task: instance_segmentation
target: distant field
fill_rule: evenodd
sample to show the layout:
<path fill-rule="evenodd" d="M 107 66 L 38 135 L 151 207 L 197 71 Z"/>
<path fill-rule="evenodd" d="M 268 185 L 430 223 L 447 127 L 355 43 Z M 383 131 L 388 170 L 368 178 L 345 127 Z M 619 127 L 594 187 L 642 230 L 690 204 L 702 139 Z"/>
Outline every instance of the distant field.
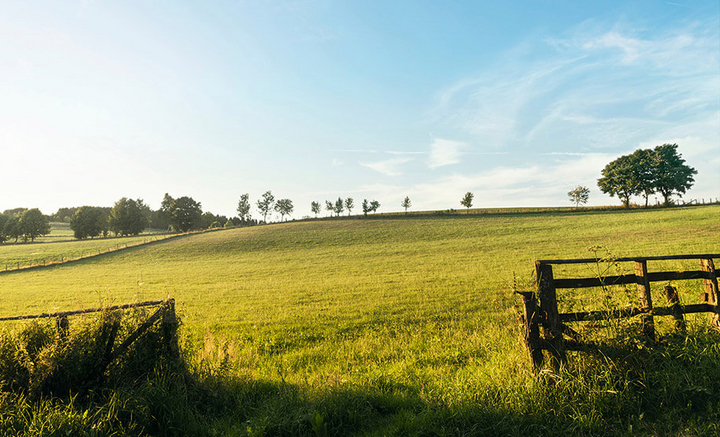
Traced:
<path fill-rule="evenodd" d="M 517 297 L 510 292 L 513 280 L 529 288 L 534 259 L 590 257 L 594 255 L 635 256 L 720 252 L 720 205 L 674 209 L 537 213 L 522 214 L 415 217 L 305 221 L 228 230 L 192 236 L 47 269 L 0 275 L 0 316 L 64 310 L 174 296 L 183 317 L 184 331 L 200 358 L 213 359 L 225 343 L 235 377 L 295 387 L 303 401 L 280 397 L 289 403 L 318 402 L 333 393 L 378 393 L 395 398 L 399 406 L 379 414 L 391 431 L 406 422 L 409 430 L 424 420 L 437 432 L 447 410 L 465 431 L 479 416 L 462 406 L 485 405 L 484 416 L 511 415 L 518 424 L 531 419 L 551 425 L 572 415 L 565 411 L 552 417 L 540 403 L 519 338 Z M 602 402 L 585 388 L 575 404 L 577 418 L 587 432 L 598 432 L 606 421 L 625 428 L 632 413 L 617 414 L 613 402 L 634 403 L 631 390 L 625 398 L 601 392 Z M 93 241 L 27 245 L 36 253 L 48 254 L 90 247 Z M 256 424 L 273 416 L 274 400 L 243 419 Z M 0 264 L 17 258 L 20 246 L 0 246 Z M 686 301 L 696 299 L 700 285 L 678 284 Z M 696 269 L 695 262 L 663 263 L 662 268 Z M 652 434 L 664 423 L 660 416 L 641 428 Z M 563 305 L 580 305 L 567 295 Z M 682 418 L 670 425 L 678 432 Z M 660 302 L 661 283 L 654 292 Z M 121 242 L 107 239 L 110 247 Z M 698 430 L 711 425 L 701 421 Z M 624 390 L 612 385 L 611 393 Z"/>

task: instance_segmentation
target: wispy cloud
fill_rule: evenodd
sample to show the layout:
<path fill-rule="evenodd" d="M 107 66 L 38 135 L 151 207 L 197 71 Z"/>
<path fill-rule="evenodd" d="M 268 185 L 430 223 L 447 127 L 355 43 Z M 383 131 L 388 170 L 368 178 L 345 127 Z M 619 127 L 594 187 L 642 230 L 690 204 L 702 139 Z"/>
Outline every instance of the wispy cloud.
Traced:
<path fill-rule="evenodd" d="M 406 157 L 400 158 L 393 158 L 385 160 L 373 162 L 359 162 L 360 165 L 371 169 L 383 174 L 387 176 L 398 176 L 402 174 L 401 167 L 405 164 L 413 160 L 412 158 Z"/>
<path fill-rule="evenodd" d="M 462 142 L 436 138 L 431 145 L 431 149 L 428 161 L 428 166 L 433 169 L 444 166 L 455 164 L 460 162 L 460 156 L 461 150 L 466 148 L 468 145 Z"/>

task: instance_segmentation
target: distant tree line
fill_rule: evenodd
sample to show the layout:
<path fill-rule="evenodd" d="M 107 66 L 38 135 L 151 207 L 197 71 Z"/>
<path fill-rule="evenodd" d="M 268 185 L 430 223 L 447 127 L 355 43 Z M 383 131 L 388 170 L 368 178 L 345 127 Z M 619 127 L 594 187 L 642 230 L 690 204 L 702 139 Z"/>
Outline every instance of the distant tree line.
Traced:
<path fill-rule="evenodd" d="M 16 244 L 20 238 L 23 242 L 32 241 L 36 238 L 50 233 L 50 223 L 49 218 L 41 213 L 39 209 L 35 208 L 32 209 L 20 208 L 7 210 L 0 214 L 0 244 L 13 239 Z"/>

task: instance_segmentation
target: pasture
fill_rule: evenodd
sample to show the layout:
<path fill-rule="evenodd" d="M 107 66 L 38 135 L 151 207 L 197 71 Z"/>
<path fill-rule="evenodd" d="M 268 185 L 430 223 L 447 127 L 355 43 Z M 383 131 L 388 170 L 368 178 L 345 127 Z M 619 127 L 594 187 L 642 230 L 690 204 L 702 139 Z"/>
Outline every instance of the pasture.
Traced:
<path fill-rule="evenodd" d="M 706 314 L 690 318 L 691 339 L 678 342 L 667 333 L 655 347 L 634 338 L 620 345 L 620 357 L 574 354 L 568 367 L 558 374 L 548 370 L 536 379 L 520 340 L 518 297 L 510 292 L 513 284 L 529 288 L 534 259 L 656 255 L 718 252 L 720 239 L 720 206 L 670 209 L 441 216 L 377 217 L 293 222 L 199 234 L 44 269 L 0 275 L 0 316 L 56 311 L 170 297 L 175 297 L 191 365 L 225 401 L 224 407 L 209 413 L 194 413 L 192 398 L 185 407 L 191 413 L 177 419 L 177 431 L 194 425 L 208 435 L 450 435 L 588 433 L 698 434 L 720 432 L 720 382 L 714 377 L 720 369 L 719 335 L 706 331 Z M 678 283 L 681 299 L 694 304 L 701 283 Z M 663 267 L 674 269 L 697 268 L 692 262 L 675 261 Z M 1 246 L 0 259 L 10 259 L 12 246 Z M 60 243 L 39 243 L 32 246 L 40 250 Z M 566 295 L 565 304 L 578 306 L 572 295 Z"/>

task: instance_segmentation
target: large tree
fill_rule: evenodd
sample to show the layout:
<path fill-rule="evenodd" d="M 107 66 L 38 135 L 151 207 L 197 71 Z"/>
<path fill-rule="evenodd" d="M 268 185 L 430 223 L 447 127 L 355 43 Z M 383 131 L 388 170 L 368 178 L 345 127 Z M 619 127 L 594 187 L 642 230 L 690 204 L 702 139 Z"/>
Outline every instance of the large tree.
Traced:
<path fill-rule="evenodd" d="M 50 232 L 50 226 L 48 217 L 44 216 L 37 207 L 24 211 L 19 214 L 18 218 L 20 229 L 23 239 L 26 243 L 29 238 L 32 241 L 39 236 L 49 234 Z"/>
<path fill-rule="evenodd" d="M 294 207 L 292 201 L 289 199 L 279 199 L 275 204 L 274 210 L 281 214 L 281 221 L 283 221 L 284 216 L 292 214 Z"/>
<path fill-rule="evenodd" d="M 8 237 L 5 232 L 5 227 L 6 223 L 10 220 L 10 216 L 0 213 L 0 244 L 4 243 L 8 238 Z"/>
<path fill-rule="evenodd" d="M 99 207 L 84 206 L 77 209 L 70 220 L 70 227 L 74 232 L 74 237 L 77 239 L 93 238 L 102 234 L 107 228 L 108 220 L 105 214 L 104 209 Z"/>
<path fill-rule="evenodd" d="M 183 196 L 172 200 L 167 210 L 170 217 L 173 229 L 179 232 L 187 232 L 191 230 L 200 228 L 202 224 L 202 212 L 201 203 L 187 196 Z"/>
<path fill-rule="evenodd" d="M 663 196 L 665 206 L 671 204 L 671 196 L 676 195 L 680 196 L 693 186 L 694 180 L 693 176 L 698 173 L 695 169 L 685 164 L 685 160 L 677 152 L 678 144 L 664 144 L 654 148 L 655 161 L 654 164 L 654 182 L 655 190 Z"/>
<path fill-rule="evenodd" d="M 116 202 L 110 213 L 110 217 L 108 223 L 109 229 L 117 235 L 138 235 L 148 226 L 148 219 L 145 213 L 146 207 L 141 199 L 136 200 L 123 197 Z"/>
<path fill-rule="evenodd" d="M 370 203 L 370 210 L 374 213 L 376 213 L 378 209 L 381 205 L 380 204 L 377 200 L 372 200 Z"/>
<path fill-rule="evenodd" d="M 607 164 L 602 171 L 602 176 L 598 181 L 598 186 L 602 192 L 610 195 L 611 197 L 617 195 L 621 200 L 626 208 L 630 206 L 630 197 L 639 193 L 639 188 L 640 184 L 637 178 L 637 172 L 635 166 L 635 158 L 631 155 L 624 155 Z"/>
<path fill-rule="evenodd" d="M 274 195 L 268 190 L 263 194 L 261 199 L 257 201 L 257 207 L 260 212 L 263 216 L 263 222 L 267 222 L 267 216 L 273 208 L 275 200 Z"/>

